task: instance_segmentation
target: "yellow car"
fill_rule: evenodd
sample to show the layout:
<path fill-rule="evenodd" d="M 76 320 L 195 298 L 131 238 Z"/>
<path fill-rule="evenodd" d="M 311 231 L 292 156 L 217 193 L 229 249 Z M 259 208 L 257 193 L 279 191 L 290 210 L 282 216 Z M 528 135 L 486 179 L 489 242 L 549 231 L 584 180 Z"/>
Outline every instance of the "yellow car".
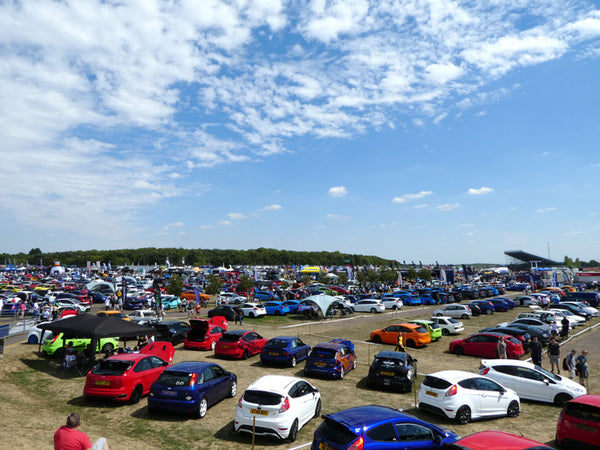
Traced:
<path fill-rule="evenodd" d="M 106 317 L 110 316 L 115 317 L 117 317 L 125 320 L 130 321 L 130 318 L 126 314 L 121 311 L 111 310 L 107 310 L 109 311 L 101 311 L 96 314 L 97 316 Z"/>

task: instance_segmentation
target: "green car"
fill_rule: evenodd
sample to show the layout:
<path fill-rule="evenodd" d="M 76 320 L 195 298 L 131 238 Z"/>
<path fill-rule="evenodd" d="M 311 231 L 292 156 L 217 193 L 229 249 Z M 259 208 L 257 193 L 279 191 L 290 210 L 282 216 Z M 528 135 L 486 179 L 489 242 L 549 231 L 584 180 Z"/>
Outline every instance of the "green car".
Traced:
<path fill-rule="evenodd" d="M 42 346 L 42 351 L 50 356 L 55 355 L 60 358 L 64 357 L 66 351 L 66 347 L 63 343 L 63 333 L 60 333 L 51 339 L 45 339 Z M 85 350 L 86 347 L 91 344 L 91 338 L 68 338 L 66 344 L 67 345 L 72 342 L 74 350 L 77 352 Z M 118 347 L 118 340 L 114 338 L 103 338 L 99 340 L 99 347 L 103 353 L 109 351 L 109 352 Z"/>
<path fill-rule="evenodd" d="M 410 320 L 407 322 L 417 324 L 428 330 L 432 342 L 436 341 L 442 337 L 442 330 L 440 326 L 436 323 L 429 320 Z"/>

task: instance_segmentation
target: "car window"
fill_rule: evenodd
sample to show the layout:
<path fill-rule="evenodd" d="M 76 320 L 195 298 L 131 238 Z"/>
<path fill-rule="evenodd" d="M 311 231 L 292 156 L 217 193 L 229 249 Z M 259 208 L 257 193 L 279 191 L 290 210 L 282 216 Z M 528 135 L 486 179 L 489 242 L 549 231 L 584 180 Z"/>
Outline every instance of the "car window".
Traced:
<path fill-rule="evenodd" d="M 498 384 L 490 380 L 482 378 L 476 378 L 475 381 L 478 390 L 487 391 L 491 391 L 498 392 L 503 390 Z"/>
<path fill-rule="evenodd" d="M 151 359 L 152 358 L 148 357 L 143 359 L 133 368 L 134 372 L 140 372 L 152 369 L 152 364 Z"/>
<path fill-rule="evenodd" d="M 207 382 L 214 378 L 212 367 L 206 367 L 202 372 L 202 377 L 201 375 L 202 381 L 203 382 Z"/>
<path fill-rule="evenodd" d="M 583 404 L 577 403 L 567 403 L 565 406 L 565 411 L 568 416 L 584 420 L 586 421 L 600 424 L 600 408 L 590 405 Z"/>
<path fill-rule="evenodd" d="M 222 367 L 218 366 L 212 366 L 212 370 L 215 378 L 220 378 L 226 375 L 227 373 Z"/>
<path fill-rule="evenodd" d="M 367 431 L 367 436 L 371 439 L 377 441 L 384 441 L 388 442 L 397 440 L 397 438 L 394 425 L 391 423 L 387 423 Z"/>
<path fill-rule="evenodd" d="M 498 366 L 494 366 L 494 370 L 500 373 L 501 373 L 513 376 L 518 376 L 517 371 L 515 366 L 505 365 L 502 365 Z"/>
<path fill-rule="evenodd" d="M 417 424 L 405 423 L 399 423 L 395 426 L 399 441 L 424 441 L 433 440 L 433 434 L 431 430 L 427 428 Z"/>
<path fill-rule="evenodd" d="M 476 384 L 475 379 L 471 378 L 463 380 L 462 380 L 457 383 L 459 385 L 463 388 L 465 389 L 476 390 L 478 389 Z"/>
<path fill-rule="evenodd" d="M 543 375 L 537 372 L 527 368 L 521 367 L 517 367 L 517 376 L 528 379 L 538 381 L 542 381 L 546 378 Z"/>
<path fill-rule="evenodd" d="M 399 331 L 399 327 L 397 326 L 390 326 L 386 328 L 383 330 L 386 332 L 397 332 Z"/>
<path fill-rule="evenodd" d="M 164 367 L 164 361 L 159 358 L 155 356 L 152 356 L 151 358 L 151 362 L 152 368 L 155 368 Z"/>

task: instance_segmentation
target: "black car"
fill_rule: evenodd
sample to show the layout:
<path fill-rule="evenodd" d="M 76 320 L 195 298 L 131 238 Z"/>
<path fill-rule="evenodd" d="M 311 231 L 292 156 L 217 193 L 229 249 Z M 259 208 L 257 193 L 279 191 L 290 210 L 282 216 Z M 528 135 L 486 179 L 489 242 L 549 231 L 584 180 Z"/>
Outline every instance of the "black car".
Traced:
<path fill-rule="evenodd" d="M 411 392 L 417 371 L 416 364 L 417 360 L 412 358 L 408 353 L 392 351 L 380 351 L 375 357 L 370 367 L 367 382 L 368 386 L 373 386 L 394 388 L 398 388 L 403 392 Z"/>
<path fill-rule="evenodd" d="M 156 329 L 155 341 L 166 341 L 171 342 L 174 346 L 184 341 L 185 338 L 190 329 L 190 325 L 186 322 L 174 321 L 165 321 L 161 322 L 156 322 L 152 324 Z"/>
<path fill-rule="evenodd" d="M 531 338 L 536 337 L 538 338 L 538 341 L 544 345 L 547 345 L 550 339 L 550 333 L 543 330 L 535 326 L 525 324 L 517 323 L 509 323 L 508 328 L 517 328 L 522 330 L 528 333 Z"/>
<path fill-rule="evenodd" d="M 480 307 L 477 303 L 473 302 L 467 304 L 471 310 L 473 316 L 478 316 L 482 314 L 482 311 Z"/>
<path fill-rule="evenodd" d="M 560 309 L 567 310 L 576 315 L 583 317 L 587 320 L 591 319 L 592 315 L 584 310 L 578 306 L 570 303 L 557 303 L 559 304 L 554 304 L 552 305 L 552 309 Z"/>
<path fill-rule="evenodd" d="M 530 342 L 531 336 L 528 331 L 524 329 L 516 327 L 488 327 L 480 330 L 480 332 L 490 332 L 506 334 L 510 335 L 522 342 L 523 348 L 525 352 L 529 352 L 530 348 Z"/>
<path fill-rule="evenodd" d="M 211 318 L 216 316 L 220 316 L 225 317 L 229 321 L 234 321 L 236 313 L 234 308 L 230 306 L 226 305 L 220 305 L 213 309 L 208 311 L 208 317 Z"/>

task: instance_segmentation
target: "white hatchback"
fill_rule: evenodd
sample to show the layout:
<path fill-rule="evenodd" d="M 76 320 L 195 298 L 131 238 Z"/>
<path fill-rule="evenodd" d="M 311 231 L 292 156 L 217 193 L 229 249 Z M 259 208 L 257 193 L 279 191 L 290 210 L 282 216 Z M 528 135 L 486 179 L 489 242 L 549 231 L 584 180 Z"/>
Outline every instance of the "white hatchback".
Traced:
<path fill-rule="evenodd" d="M 356 312 L 361 312 L 380 313 L 385 311 L 385 306 L 380 300 L 376 299 L 363 299 L 365 300 L 360 300 L 350 307 Z"/>
<path fill-rule="evenodd" d="M 381 300 L 384 305 L 386 309 L 397 310 L 401 309 L 403 306 L 403 302 L 402 300 L 398 298 L 389 297 L 385 297 Z"/>
<path fill-rule="evenodd" d="M 319 390 L 307 381 L 296 377 L 275 375 L 266 375 L 253 382 L 246 390 L 237 405 L 234 421 L 234 432 L 253 433 L 253 428 L 256 435 L 272 436 L 292 442 L 296 440 L 298 430 L 300 429 L 314 417 L 319 417 L 321 410 L 321 396 Z"/>
<path fill-rule="evenodd" d="M 586 394 L 585 388 L 572 380 L 552 373 L 540 367 L 525 361 L 501 359 L 481 360 L 480 373 L 514 390 L 524 399 L 553 403 L 563 407 L 565 402 L 575 397 Z"/>
<path fill-rule="evenodd" d="M 256 303 L 243 303 L 239 308 L 242 313 L 244 317 L 248 317 L 253 318 L 267 315 L 267 311 L 266 311 L 265 307 L 260 304 Z"/>
<path fill-rule="evenodd" d="M 453 370 L 447 370 L 426 375 L 418 394 L 418 408 L 453 419 L 462 424 L 468 423 L 473 419 L 501 416 L 516 417 L 520 412 L 520 399 L 516 392 L 503 386 L 497 382 L 489 378 L 469 372 Z"/>
<path fill-rule="evenodd" d="M 428 319 L 431 321 L 438 324 L 442 330 L 442 334 L 445 336 L 452 334 L 457 334 L 464 331 L 464 327 L 463 323 L 454 319 L 454 318 L 442 316 L 435 316 Z"/>

